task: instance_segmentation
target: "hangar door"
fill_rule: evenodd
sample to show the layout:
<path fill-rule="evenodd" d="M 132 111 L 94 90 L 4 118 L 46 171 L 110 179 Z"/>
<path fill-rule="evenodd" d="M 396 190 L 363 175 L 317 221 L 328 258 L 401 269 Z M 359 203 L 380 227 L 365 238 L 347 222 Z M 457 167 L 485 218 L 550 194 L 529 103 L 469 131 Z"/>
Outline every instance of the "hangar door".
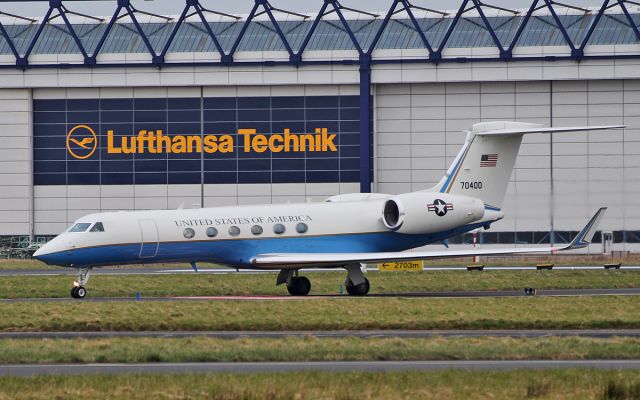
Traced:
<path fill-rule="evenodd" d="M 151 258 L 155 257 L 158 251 L 159 243 L 159 236 L 157 226 L 154 220 L 147 219 L 138 221 L 141 234 L 141 244 L 139 256 L 141 258 Z"/>

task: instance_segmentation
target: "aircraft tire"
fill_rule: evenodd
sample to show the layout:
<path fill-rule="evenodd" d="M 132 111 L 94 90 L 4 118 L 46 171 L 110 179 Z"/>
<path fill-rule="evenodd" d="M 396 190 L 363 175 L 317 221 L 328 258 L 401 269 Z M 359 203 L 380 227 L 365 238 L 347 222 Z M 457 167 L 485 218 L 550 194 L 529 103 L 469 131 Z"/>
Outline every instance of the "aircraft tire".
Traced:
<path fill-rule="evenodd" d="M 75 299 L 76 297 L 77 299 L 77 287 L 73 287 L 71 290 L 71 297 Z"/>
<path fill-rule="evenodd" d="M 303 296 L 308 295 L 311 289 L 311 284 L 308 278 L 304 277 L 293 277 L 290 282 L 287 286 L 287 289 L 290 294 L 294 296 Z"/>
<path fill-rule="evenodd" d="M 367 295 L 370 289 L 370 284 L 369 280 L 365 276 L 365 282 L 358 285 L 354 285 L 348 278 L 345 285 L 348 294 L 352 296 L 363 296 Z"/>
<path fill-rule="evenodd" d="M 87 291 L 86 290 L 84 287 L 80 286 L 74 289 L 76 289 L 76 298 L 80 299 L 84 299 L 86 296 Z"/>

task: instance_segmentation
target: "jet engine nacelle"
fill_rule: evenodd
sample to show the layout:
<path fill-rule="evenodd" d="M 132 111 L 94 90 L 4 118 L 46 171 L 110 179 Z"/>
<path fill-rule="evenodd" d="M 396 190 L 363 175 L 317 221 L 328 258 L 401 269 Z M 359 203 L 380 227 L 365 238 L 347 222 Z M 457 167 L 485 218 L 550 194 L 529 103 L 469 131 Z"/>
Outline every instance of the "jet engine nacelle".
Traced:
<path fill-rule="evenodd" d="M 387 229 L 407 234 L 421 234 L 444 231 L 480 220 L 484 215 L 485 210 L 484 202 L 479 199 L 456 195 L 450 195 L 445 193 L 423 192 L 414 192 L 395 196 L 385 201 L 382 212 L 382 220 Z"/>

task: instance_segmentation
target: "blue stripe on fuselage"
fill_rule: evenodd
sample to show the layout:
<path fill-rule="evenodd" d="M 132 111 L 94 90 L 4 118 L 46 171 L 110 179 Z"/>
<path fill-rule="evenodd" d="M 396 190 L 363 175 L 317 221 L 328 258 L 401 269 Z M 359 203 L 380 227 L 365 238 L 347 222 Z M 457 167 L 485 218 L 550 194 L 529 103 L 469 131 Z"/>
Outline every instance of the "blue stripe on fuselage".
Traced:
<path fill-rule="evenodd" d="M 259 254 L 276 253 L 352 253 L 401 251 L 440 241 L 445 239 L 483 226 L 488 223 L 466 225 L 455 229 L 431 234 L 419 235 L 410 235 L 393 232 L 386 232 L 358 234 L 316 236 L 285 237 L 279 238 L 167 242 L 159 244 L 157 253 L 154 257 L 140 258 L 140 243 L 89 247 L 42 255 L 37 258 L 48 264 L 66 266 L 97 266 L 127 264 L 183 262 L 209 262 L 240 267 L 249 267 L 251 258 Z M 145 251 L 148 251 L 149 244 L 145 244 Z"/>

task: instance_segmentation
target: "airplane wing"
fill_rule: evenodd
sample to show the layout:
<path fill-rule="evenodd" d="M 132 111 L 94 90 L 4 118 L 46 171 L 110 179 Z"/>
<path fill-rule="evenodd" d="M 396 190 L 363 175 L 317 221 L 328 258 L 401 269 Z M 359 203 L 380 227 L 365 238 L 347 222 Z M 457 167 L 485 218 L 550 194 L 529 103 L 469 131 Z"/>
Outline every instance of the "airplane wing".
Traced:
<path fill-rule="evenodd" d="M 444 258 L 476 256 L 547 253 L 583 248 L 589 245 L 606 210 L 606 206 L 599 209 L 587 224 L 569 244 L 561 247 L 499 248 L 432 251 L 406 252 L 353 253 L 279 253 L 258 255 L 250 259 L 253 265 L 261 267 L 282 267 L 287 268 L 287 266 L 306 267 L 338 266 L 353 263 L 369 263 L 423 259 Z"/>

